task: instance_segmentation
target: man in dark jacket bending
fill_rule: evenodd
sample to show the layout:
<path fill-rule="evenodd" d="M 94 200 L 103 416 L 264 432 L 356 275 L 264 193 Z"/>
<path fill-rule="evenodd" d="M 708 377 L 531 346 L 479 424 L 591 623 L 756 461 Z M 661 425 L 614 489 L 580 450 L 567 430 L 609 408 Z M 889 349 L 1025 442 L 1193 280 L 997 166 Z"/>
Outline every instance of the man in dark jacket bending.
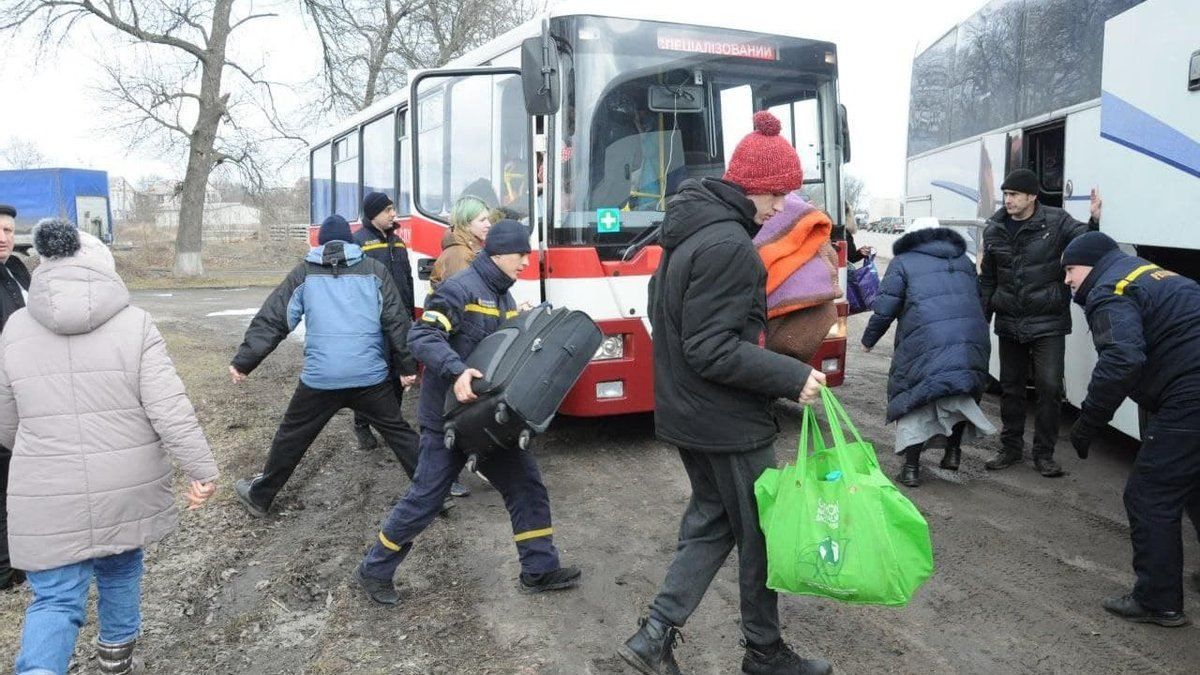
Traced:
<path fill-rule="evenodd" d="M 1071 441 L 1080 457 L 1087 458 L 1092 439 L 1105 427 L 1127 395 L 1150 413 L 1150 420 L 1143 433 L 1143 442 L 1125 487 L 1124 500 L 1130 525 L 1136 582 L 1130 595 L 1105 599 L 1103 606 L 1126 620 L 1175 627 L 1189 623 L 1183 611 L 1181 518 L 1187 508 L 1195 525 L 1200 514 L 1200 287 L 1194 281 L 1119 250 L 1116 242 L 1100 232 L 1083 235 L 1067 246 L 1062 258 L 1066 280 L 1078 304 L 1084 306 L 1098 357 L 1078 419 L 1071 431 Z"/>
<path fill-rule="evenodd" d="M 643 673 L 679 673 L 672 651 L 679 629 L 693 613 L 732 548 L 738 546 L 742 622 L 747 648 L 741 668 L 748 673 L 831 673 L 827 662 L 800 658 L 781 639 L 776 593 L 766 587 L 766 544 L 759 524 L 753 484 L 765 469 L 776 465 L 773 445 L 778 428 L 769 406 L 777 397 L 810 402 L 818 396 L 826 377 L 798 360 L 763 349 L 766 324 L 766 271 L 752 242 L 752 235 L 781 207 L 784 195 L 801 187 L 802 173 L 797 153 L 779 133 L 781 123 L 767 111 L 755 114 L 755 131 L 739 142 L 723 179 L 686 180 L 668 204 L 661 240 L 665 253 L 648 291 L 654 341 L 656 425 L 657 437 L 677 446 L 692 487 L 692 498 L 682 520 L 676 556 L 640 630 L 619 649 L 620 656 Z"/>
<path fill-rule="evenodd" d="M 1025 389 L 1031 363 L 1037 397 L 1033 451 L 1035 467 L 1044 477 L 1060 477 L 1064 473 L 1053 457 L 1060 419 L 1065 355 L 1065 336 L 1071 332 L 1070 294 L 1061 282 L 1062 272 L 1060 261 L 1063 250 L 1072 239 L 1098 227 L 1102 204 L 1095 190 L 1091 194 L 1091 218 L 1087 224 L 1076 221 L 1062 209 L 1038 204 L 1039 178 L 1027 168 L 1010 172 L 1003 183 L 1004 205 L 988 222 L 983 235 L 984 245 L 979 288 L 985 316 L 989 322 L 995 316 L 994 330 L 999 339 L 1002 426 L 1000 451 L 984 465 L 990 470 L 1003 469 L 1022 461 L 1024 451 Z"/>
<path fill-rule="evenodd" d="M 229 369 L 234 384 L 240 383 L 305 319 L 305 358 L 300 380 L 273 440 L 263 472 L 254 478 L 236 481 L 235 493 L 252 516 L 263 517 L 321 430 L 340 409 L 347 407 L 363 414 L 380 430 L 410 479 L 416 472 L 417 455 L 412 432 L 404 421 L 390 380 L 390 363 L 402 375 L 401 386 L 411 386 L 418 368 L 407 348 L 407 335 L 411 322 L 385 266 L 361 254 L 345 219 L 338 215 L 328 217 L 320 228 L 319 242 L 264 303 L 252 321 Z"/>
<path fill-rule="evenodd" d="M 31 278 L 28 270 L 14 251 L 16 209 L 6 204 L 0 204 L 0 333 L 9 316 L 25 306 L 25 301 Z M 21 583 L 25 580 L 24 572 L 10 568 L 8 555 L 6 498 L 9 466 L 11 458 L 11 450 L 0 445 L 0 590 L 5 590 Z"/>

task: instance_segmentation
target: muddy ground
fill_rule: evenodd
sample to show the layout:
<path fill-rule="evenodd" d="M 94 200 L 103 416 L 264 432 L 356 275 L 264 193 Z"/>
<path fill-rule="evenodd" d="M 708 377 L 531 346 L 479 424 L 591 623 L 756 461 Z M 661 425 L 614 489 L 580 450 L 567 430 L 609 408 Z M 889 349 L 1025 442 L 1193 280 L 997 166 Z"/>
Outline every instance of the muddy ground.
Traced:
<path fill-rule="evenodd" d="M 472 494 L 423 534 L 398 576 L 404 601 L 393 610 L 373 606 L 351 582 L 351 572 L 385 512 L 408 486 L 402 470 L 384 449 L 361 453 L 353 444 L 348 413 L 341 413 L 314 445 L 265 522 L 248 517 L 232 495 L 232 481 L 257 471 L 297 378 L 301 344 L 288 340 L 240 388 L 229 384 L 225 368 L 250 317 L 212 312 L 256 308 L 269 289 L 137 291 L 134 301 L 155 314 L 223 469 L 220 494 L 206 509 L 184 514 L 179 532 L 148 552 L 142 648 L 152 673 L 626 673 L 614 647 L 631 634 L 670 561 L 689 486 L 673 449 L 653 439 L 649 416 L 602 420 L 560 419 L 536 448 L 552 499 L 557 543 L 566 562 L 583 567 L 583 585 L 574 591 L 528 596 L 516 591 L 517 562 L 502 501 L 496 492 L 471 478 Z M 842 673 L 1193 673 L 1200 670 L 1198 628 L 1166 629 L 1125 624 L 1100 610 L 1101 598 L 1126 591 L 1132 582 L 1128 531 L 1120 495 L 1134 446 L 1119 438 L 1106 438 L 1083 463 L 1063 441 L 1058 456 L 1071 474 L 1055 481 L 1039 477 L 1028 463 L 994 475 L 983 470 L 983 460 L 998 448 L 994 439 L 966 449 L 961 472 L 938 470 L 939 450 L 924 462 L 925 484 L 907 492 L 930 521 L 938 571 L 906 609 L 858 607 L 790 595 L 780 601 L 786 637 L 801 652 L 828 657 Z M 730 559 L 684 632 L 677 654 L 686 673 L 736 673 L 740 663 L 736 559 Z M 882 424 L 890 337 L 870 355 L 852 347 L 848 380 L 838 393 L 865 436 L 876 441 L 885 471 L 895 472 L 901 462 L 891 454 L 892 430 Z M 0 595 L 0 663 L 11 664 L 28 595 L 26 590 Z M 786 407 L 777 452 L 782 463 L 796 452 L 798 409 Z M 76 672 L 91 672 L 92 624 L 78 642 Z M 1185 525 L 1188 569 L 1200 566 L 1195 534 Z M 1188 609 L 1200 616 L 1200 595 L 1188 587 Z M 851 319 L 852 344 L 856 344 L 866 319 Z M 988 396 L 983 407 L 997 421 L 998 401 Z"/>

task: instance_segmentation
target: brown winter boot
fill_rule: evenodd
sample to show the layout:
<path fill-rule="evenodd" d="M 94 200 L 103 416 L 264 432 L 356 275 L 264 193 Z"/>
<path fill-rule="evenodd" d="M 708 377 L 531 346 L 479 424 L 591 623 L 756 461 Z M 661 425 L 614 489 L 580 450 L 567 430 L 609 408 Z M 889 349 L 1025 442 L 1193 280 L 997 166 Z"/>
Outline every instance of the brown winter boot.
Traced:
<path fill-rule="evenodd" d="M 106 675 L 139 675 L 145 672 L 144 665 L 141 660 L 134 656 L 134 651 L 136 644 L 136 638 L 117 645 L 109 645 L 102 642 L 97 642 L 97 661 L 100 672 Z"/>

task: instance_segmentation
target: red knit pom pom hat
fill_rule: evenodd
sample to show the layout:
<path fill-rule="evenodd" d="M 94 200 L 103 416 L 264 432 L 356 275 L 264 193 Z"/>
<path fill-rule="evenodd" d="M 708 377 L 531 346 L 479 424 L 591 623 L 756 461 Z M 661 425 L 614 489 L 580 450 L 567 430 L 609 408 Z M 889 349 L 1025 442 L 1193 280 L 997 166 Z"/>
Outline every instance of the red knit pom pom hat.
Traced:
<path fill-rule="evenodd" d="M 749 195 L 768 194 L 785 194 L 799 189 L 802 184 L 803 173 L 799 158 L 794 148 L 780 134 L 781 122 L 768 111 L 760 111 L 754 114 L 754 131 L 743 138 L 736 147 L 723 178 L 742 187 Z"/>

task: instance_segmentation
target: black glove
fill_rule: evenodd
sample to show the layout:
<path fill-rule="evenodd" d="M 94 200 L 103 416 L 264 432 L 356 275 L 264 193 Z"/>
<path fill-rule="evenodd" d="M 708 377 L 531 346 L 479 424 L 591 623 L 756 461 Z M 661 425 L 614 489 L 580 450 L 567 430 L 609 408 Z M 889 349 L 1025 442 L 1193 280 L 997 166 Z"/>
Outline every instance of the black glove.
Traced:
<path fill-rule="evenodd" d="M 1101 427 L 1081 416 L 1073 425 L 1070 434 L 1070 441 L 1080 459 L 1087 459 L 1090 446 L 1096 434 L 1100 431 Z"/>

